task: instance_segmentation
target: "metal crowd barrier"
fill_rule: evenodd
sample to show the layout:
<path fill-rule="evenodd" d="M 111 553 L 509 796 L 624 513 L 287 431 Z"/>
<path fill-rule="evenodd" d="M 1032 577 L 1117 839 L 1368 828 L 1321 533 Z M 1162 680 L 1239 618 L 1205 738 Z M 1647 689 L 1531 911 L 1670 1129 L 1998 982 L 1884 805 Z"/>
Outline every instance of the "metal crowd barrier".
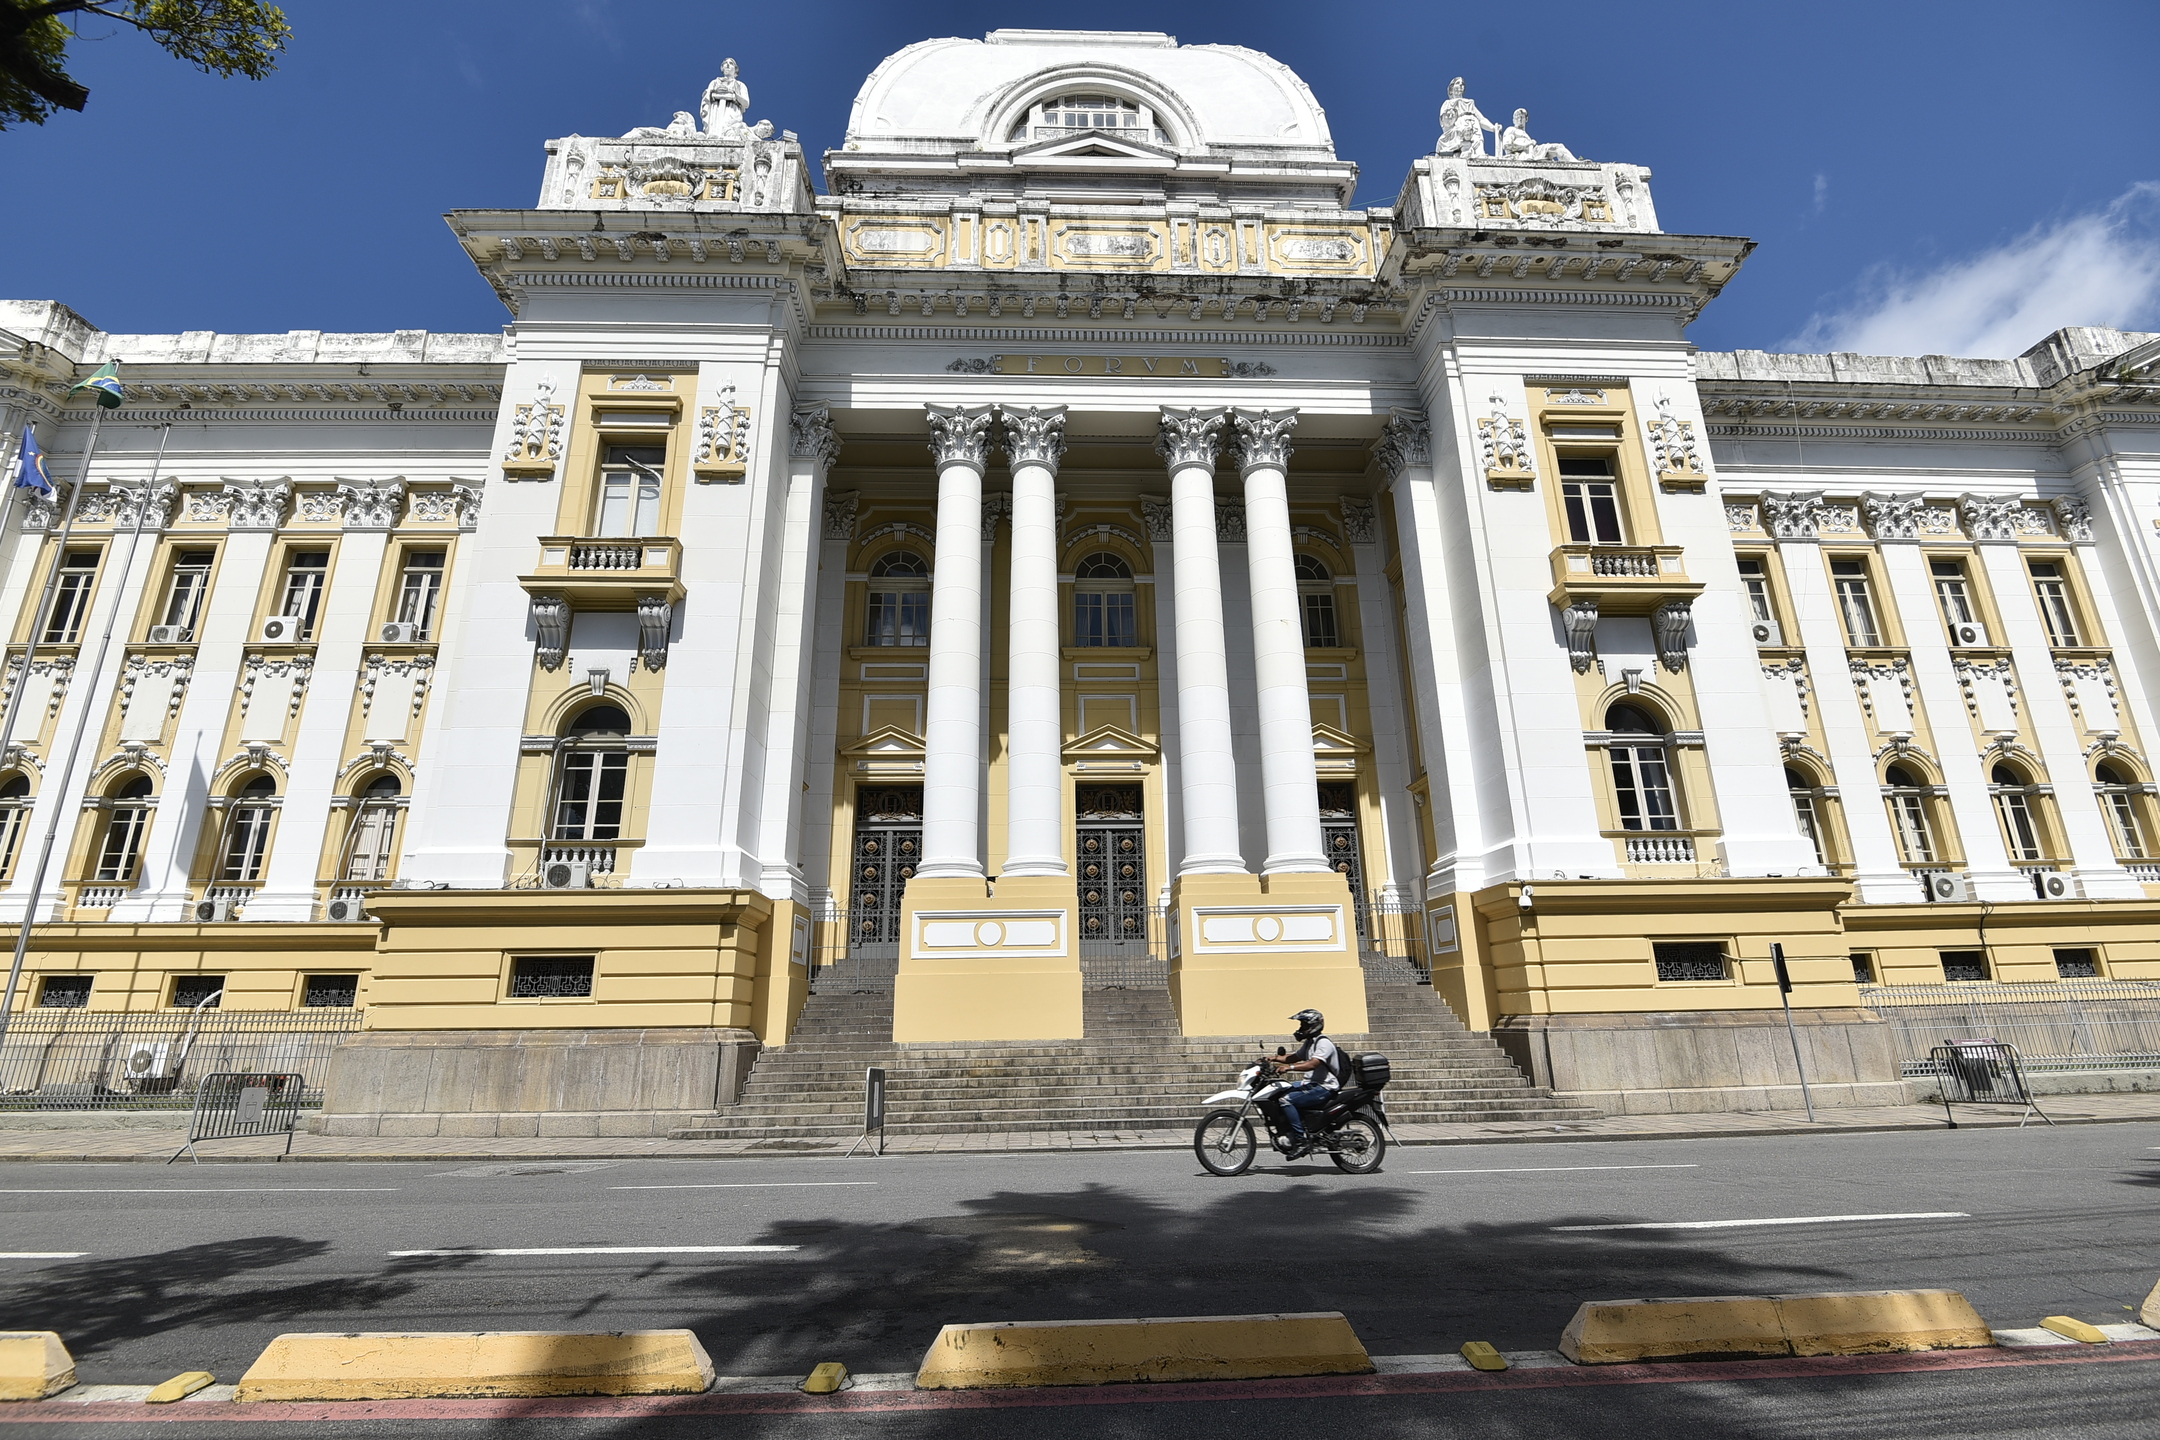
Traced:
<path fill-rule="evenodd" d="M 1960 1040 L 1936 1047 L 1930 1056 L 1941 1088 L 1949 1128 L 1957 1128 L 1952 1102 L 1967 1104 L 2023 1105 L 2019 1129 L 2036 1113 L 2052 1128 L 2054 1122 L 2041 1111 L 2027 1088 L 2016 1047 L 1997 1040 Z"/>
<path fill-rule="evenodd" d="M 193 1106 L 198 1077 L 214 1073 L 295 1073 L 304 1077 L 305 1104 L 319 1104 L 332 1050 L 361 1029 L 361 1012 L 352 1008 L 327 1008 L 292 1011 L 205 1010 L 120 1013 L 87 1009 L 33 1009 L 14 1015 L 0 1049 L 0 1110 L 186 1111 Z"/>
<path fill-rule="evenodd" d="M 1861 1002 L 1889 1025 L 1906 1078 L 1934 1074 L 1933 1052 L 1942 1045 L 1966 1039 L 2001 1040 L 2015 1045 L 2023 1073 L 2145 1069 L 2160 1069 L 2160 982 L 2069 978 L 2056 981 L 1860 985 Z"/>
<path fill-rule="evenodd" d="M 256 1074 L 220 1072 L 204 1076 L 196 1089 L 187 1142 L 167 1163 L 174 1163 L 182 1153 L 199 1163 L 194 1147 L 201 1141 L 285 1134 L 285 1154 L 290 1155 L 304 1091 L 304 1077 L 295 1073 Z"/>

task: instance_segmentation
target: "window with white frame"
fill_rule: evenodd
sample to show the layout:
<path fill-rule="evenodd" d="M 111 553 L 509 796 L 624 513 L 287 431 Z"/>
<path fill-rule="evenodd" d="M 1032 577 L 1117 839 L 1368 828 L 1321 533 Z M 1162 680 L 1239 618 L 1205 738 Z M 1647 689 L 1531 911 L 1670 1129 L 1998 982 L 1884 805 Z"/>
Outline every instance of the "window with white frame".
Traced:
<path fill-rule="evenodd" d="M 0 880 L 12 878 L 14 865 L 19 853 L 31 808 L 30 782 L 26 775 L 17 773 L 0 782 Z"/>
<path fill-rule="evenodd" d="M 118 784 L 108 794 L 109 807 L 92 878 L 101 883 L 132 884 L 136 878 L 144 839 L 153 809 L 151 802 L 152 782 L 147 776 L 137 775 Z"/>
<path fill-rule="evenodd" d="M 1607 712 L 1608 756 L 1614 786 L 1616 810 L 1622 829 L 1632 831 L 1670 831 L 1680 828 L 1668 756 L 1668 738 L 1663 727 L 1647 711 L 1637 706 L 1623 703 L 1612 706 Z"/>
<path fill-rule="evenodd" d="M 1625 542 L 1614 462 L 1610 455 L 1562 454 L 1558 460 L 1562 498 L 1570 543 L 1618 544 Z"/>
<path fill-rule="evenodd" d="M 2118 858 L 2126 860 L 2144 860 L 2149 858 L 2144 826 L 2138 813 L 2137 786 L 2115 765 L 2103 761 L 2094 767 L 2095 790 L 2103 810 L 2108 819 Z"/>
<path fill-rule="evenodd" d="M 1136 603 L 1133 573 L 1129 563 L 1115 552 L 1103 551 L 1086 556 L 1075 566 L 1073 644 L 1077 647 L 1131 647 L 1137 645 Z"/>
<path fill-rule="evenodd" d="M 2083 644 L 2067 577 L 2061 563 L 2054 561 L 2033 561 L 2029 566 L 2038 605 L 2052 647 L 2075 647 Z"/>
<path fill-rule="evenodd" d="M 926 646 L 929 642 L 931 598 L 929 568 L 920 555 L 908 550 L 896 550 L 881 557 L 869 571 L 869 589 L 864 644 L 871 646 Z"/>
<path fill-rule="evenodd" d="M 1154 140 L 1152 109 L 1131 100 L 1099 92 L 1079 92 L 1062 95 L 1036 104 L 1012 138 L 1052 139 L 1092 130 L 1109 132 L 1122 137 L 1147 141 Z"/>
<path fill-rule="evenodd" d="M 326 550 L 302 550 L 288 553 L 278 614 L 296 620 L 296 640 L 305 641 L 313 639 L 327 577 L 330 552 Z"/>
<path fill-rule="evenodd" d="M 1966 568 L 1963 562 L 1955 559 L 1936 559 L 1930 561 L 1930 572 L 1942 614 L 1953 635 L 1959 625 L 1976 623 L 1979 618 L 1974 605 Z"/>
<path fill-rule="evenodd" d="M 176 552 L 167 585 L 167 592 L 160 625 L 177 629 L 181 641 L 193 641 L 202 606 L 208 591 L 216 551 L 207 549 L 189 549 Z"/>
<path fill-rule="evenodd" d="M 625 711 L 613 704 L 599 704 L 581 711 L 568 726 L 558 757 L 554 809 L 549 836 L 556 841 L 613 841 L 622 838 L 628 792 L 629 756 L 626 740 L 631 723 Z"/>
<path fill-rule="evenodd" d="M 1770 581 L 1765 560 L 1759 557 L 1741 557 L 1737 562 L 1740 575 L 1748 600 L 1752 619 L 1757 622 L 1776 623 L 1771 594 Z"/>
<path fill-rule="evenodd" d="M 346 881 L 377 882 L 389 879 L 394 853 L 395 835 L 400 808 L 401 786 L 395 775 L 379 775 L 359 793 L 341 876 Z"/>
<path fill-rule="evenodd" d="M 1904 859 L 1911 864 L 1932 864 L 1939 858 L 1929 809 L 1927 788 L 1906 766 L 1890 765 L 1883 773 L 1885 798 Z"/>
<path fill-rule="evenodd" d="M 2034 813 L 2033 799 L 2037 792 L 2029 779 L 2010 764 L 1998 763 L 1991 768 L 1990 789 L 2003 829 L 2007 848 L 2012 859 L 2018 861 L 2037 861 L 2045 857 L 2042 834 Z"/>
<path fill-rule="evenodd" d="M 439 549 L 417 549 L 406 551 L 403 558 L 396 620 L 416 626 L 416 639 L 424 641 L 433 639 L 444 579 L 446 552 Z"/>
<path fill-rule="evenodd" d="M 89 605 L 99 562 L 99 552 L 94 550 L 67 551 L 60 563 L 60 573 L 42 642 L 50 644 L 71 644 L 77 640 Z"/>
<path fill-rule="evenodd" d="M 267 775 L 256 775 L 236 792 L 229 807 L 219 880 L 226 882 L 253 882 L 261 879 L 277 813 L 275 780 Z"/>
<path fill-rule="evenodd" d="M 1827 865 L 1829 861 L 1823 833 L 1823 819 L 1819 806 L 1817 788 L 1808 775 L 1789 765 L 1784 772 L 1797 826 L 1814 847 L 1817 863 Z"/>
<path fill-rule="evenodd" d="M 609 445 L 604 456 L 595 515 L 595 535 L 605 538 L 657 536 L 661 518 L 662 472 L 666 457 L 666 446 L 644 445 Z"/>
<path fill-rule="evenodd" d="M 1295 565 L 1304 643 L 1307 648 L 1336 648 L 1342 644 L 1337 618 L 1334 579 L 1328 567 L 1321 560 L 1309 555 L 1297 555 Z"/>
<path fill-rule="evenodd" d="M 1881 631 L 1877 621 L 1867 564 L 1861 559 L 1840 559 L 1832 561 L 1830 566 L 1837 603 L 1849 644 L 1857 648 L 1870 648 L 1882 645 Z"/>

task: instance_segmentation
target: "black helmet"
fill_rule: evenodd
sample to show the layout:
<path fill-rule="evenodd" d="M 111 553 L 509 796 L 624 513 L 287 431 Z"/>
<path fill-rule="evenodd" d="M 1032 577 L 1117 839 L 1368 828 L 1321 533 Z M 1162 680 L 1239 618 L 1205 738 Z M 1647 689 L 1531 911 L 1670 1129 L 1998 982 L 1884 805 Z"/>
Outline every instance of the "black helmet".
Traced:
<path fill-rule="evenodd" d="M 1310 1040 L 1322 1034 L 1325 1028 L 1325 1018 L 1321 1011 L 1308 1008 L 1297 1013 L 1289 1018 L 1296 1022 L 1295 1038 L 1301 1041 Z"/>

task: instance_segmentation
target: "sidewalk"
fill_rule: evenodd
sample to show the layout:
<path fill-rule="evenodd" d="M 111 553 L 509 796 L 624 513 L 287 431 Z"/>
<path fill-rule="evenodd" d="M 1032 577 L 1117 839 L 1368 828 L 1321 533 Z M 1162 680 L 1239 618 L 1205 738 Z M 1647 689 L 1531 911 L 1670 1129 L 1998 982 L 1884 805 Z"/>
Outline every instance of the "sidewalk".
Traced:
<path fill-rule="evenodd" d="M 475 1161 L 741 1158 L 839 1158 L 851 1142 L 818 1140 L 700 1141 L 602 1137 L 509 1138 L 505 1139 L 329 1137 L 301 1133 L 285 1157 L 282 1137 L 208 1141 L 199 1148 L 206 1163 L 246 1161 Z M 1413 1146 L 1810 1135 L 1944 1129 L 1944 1112 L 1938 1104 L 1823 1110 L 1813 1125 L 1798 1111 L 1611 1117 L 1592 1121 L 1397 1126 L 1397 1142 Z M 164 1162 L 185 1140 L 184 1122 L 168 1128 L 7 1129 L 0 1115 L 0 1162 Z M 884 1147 L 889 1155 L 1187 1149 L 1190 1130 L 1064 1131 L 941 1135 L 894 1134 Z M 2046 1113 L 2060 1125 L 2160 1121 L 2160 1093 L 2042 1096 Z M 1960 1128 L 2016 1127 L 2018 1107 L 1958 1107 Z"/>

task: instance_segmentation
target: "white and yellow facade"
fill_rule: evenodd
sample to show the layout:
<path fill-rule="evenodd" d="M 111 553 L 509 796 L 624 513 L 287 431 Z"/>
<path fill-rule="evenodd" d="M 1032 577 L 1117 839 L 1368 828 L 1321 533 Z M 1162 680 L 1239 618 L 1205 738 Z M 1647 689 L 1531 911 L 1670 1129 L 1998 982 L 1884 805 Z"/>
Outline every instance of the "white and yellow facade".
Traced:
<path fill-rule="evenodd" d="M 1313 1003 L 1344 1033 L 1364 1028 L 1360 933 L 1406 912 L 1443 995 L 1560 1086 L 1555 1036 L 1759 1023 L 1779 1011 L 1768 946 L 1794 958 L 1795 1004 L 1819 1027 L 1862 1025 L 1855 956 L 1878 982 L 1942 979 L 1945 952 L 1981 951 L 1996 978 L 2049 978 L 2067 947 L 2108 978 L 2160 976 L 2154 679 L 2160 660 L 2160 467 L 2150 337 L 2068 330 L 2010 362 L 1696 353 L 1685 331 L 1745 260 L 1749 241 L 1661 232 L 1644 171 L 1523 143 L 1417 160 L 1395 205 L 1359 209 L 1318 102 L 1288 68 L 1255 52 L 1148 35 L 1008 31 L 908 47 L 869 77 L 818 196 L 793 135 L 746 123 L 742 82 L 723 76 L 696 123 L 552 142 L 538 206 L 451 214 L 451 230 L 513 316 L 504 335 L 109 335 L 44 301 L 0 306 L 10 437 L 27 420 L 70 481 L 91 427 L 62 391 L 90 365 L 121 359 L 132 403 L 107 418 L 65 544 L 55 506 L 9 526 L 0 561 L 13 720 L 0 801 L 16 824 L 0 910 L 40 918 L 21 1006 L 82 992 L 91 1008 L 160 1008 L 185 976 L 221 976 L 230 1004 L 277 1008 L 347 992 L 374 1033 L 709 1035 L 784 1044 L 815 960 L 845 932 L 890 948 L 899 1041 L 1077 1037 L 1091 928 L 1136 914 L 1089 900 L 1097 845 L 1114 844 L 1188 1034 L 1259 1033 Z M 43 893 L 26 891 L 48 817 L 61 836 Z M 116 635 L 100 673 L 83 673 L 107 613 Z M 89 737 L 71 773 L 55 770 L 79 716 Z M 39 605 L 56 568 L 74 620 Z M 358 895 L 366 921 L 324 918 Z"/>

